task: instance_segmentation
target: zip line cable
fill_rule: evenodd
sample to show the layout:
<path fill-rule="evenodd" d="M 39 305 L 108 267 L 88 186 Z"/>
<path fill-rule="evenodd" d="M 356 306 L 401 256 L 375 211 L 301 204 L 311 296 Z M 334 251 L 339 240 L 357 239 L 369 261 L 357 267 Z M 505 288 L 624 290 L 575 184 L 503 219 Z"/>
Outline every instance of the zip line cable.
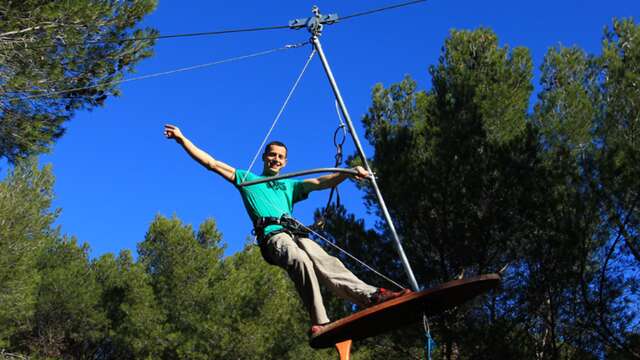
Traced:
<path fill-rule="evenodd" d="M 284 102 L 274 120 L 271 126 L 258 149 L 249 166 L 241 182 L 242 183 L 245 181 L 248 174 L 251 170 L 255 163 L 263 147 L 266 143 L 275 126 L 285 109 L 289 101 L 297 87 L 301 79 L 317 50 L 313 49 L 302 70 L 293 85 Z"/>
<path fill-rule="evenodd" d="M 100 44 L 119 43 L 140 41 L 153 40 L 210 36 L 240 33 L 254 32 L 275 30 L 284 29 L 289 29 L 289 25 L 280 25 L 278 26 L 269 26 L 249 28 L 233 29 L 215 31 L 188 33 L 163 35 L 135 38 L 129 38 L 113 40 L 90 40 L 86 42 L 67 43 L 65 46 L 70 46 L 90 44 Z M 370 15 L 376 13 L 425 2 L 428 0 L 415 0 L 396 4 L 352 14 L 343 17 L 339 17 L 337 21 Z M 56 45 L 36 45 L 27 47 L 35 49 L 58 46 Z M 0 39 L 0 43 L 20 40 L 13 38 Z M 22 43 L 22 46 L 27 45 Z M 0 52 L 3 50 L 0 47 Z"/>
<path fill-rule="evenodd" d="M 152 40 L 161 39 L 182 38 L 191 37 L 208 36 L 228 34 L 236 33 L 253 32 L 264 31 L 269 30 L 284 29 L 289 27 L 285 25 L 278 26 L 258 27 L 254 28 L 234 29 L 216 31 L 202 32 L 180 34 L 162 35 L 157 36 L 153 37 L 135 38 L 131 38 L 122 40 L 112 41 L 114 42 L 125 41 L 133 41 Z M 100 41 L 95 41 L 95 43 L 100 43 Z"/>
<path fill-rule="evenodd" d="M 425 2 L 428 0 L 413 0 L 415 1 L 410 1 L 403 3 L 391 5 L 383 7 L 362 12 L 349 15 L 343 17 L 339 17 L 338 21 L 345 20 L 357 17 L 369 15 L 375 13 L 398 8 L 416 4 L 419 3 Z"/>
<path fill-rule="evenodd" d="M 90 44 L 103 44 L 118 43 L 165 39 L 182 38 L 209 36 L 239 33 L 263 31 L 290 28 L 286 25 L 274 26 L 250 28 L 202 32 L 175 34 L 141 37 L 138 38 L 134 37 L 122 39 L 106 40 L 91 40 L 84 42 L 80 42 L 66 43 L 65 46 L 70 46 Z M 27 47 L 34 49 L 54 47 L 58 45 L 37 45 Z M 19 40 L 14 38 L 8 38 L 0 40 L 0 42 L 5 41 L 9 42 Z"/>
<path fill-rule="evenodd" d="M 16 96 L 16 98 L 27 99 L 32 99 L 62 94 L 72 92 L 91 89 L 108 85 L 113 85 L 163 76 L 164 76 L 176 73 L 189 71 L 222 64 L 270 54 L 281 51 L 297 48 L 307 44 L 307 42 L 297 44 L 289 45 L 246 55 L 234 57 L 207 63 L 161 72 L 120 80 L 112 81 L 100 84 L 57 91 L 23 97 Z M 25 90 L 21 92 L 38 92 L 43 90 Z M 9 92 L 13 94 L 17 92 Z"/>

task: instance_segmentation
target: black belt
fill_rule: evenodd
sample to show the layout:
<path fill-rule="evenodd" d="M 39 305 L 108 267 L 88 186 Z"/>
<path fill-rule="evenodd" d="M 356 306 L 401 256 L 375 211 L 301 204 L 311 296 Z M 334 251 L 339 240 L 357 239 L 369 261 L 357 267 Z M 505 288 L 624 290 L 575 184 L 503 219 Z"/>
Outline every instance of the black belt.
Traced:
<path fill-rule="evenodd" d="M 283 215 L 280 217 L 264 217 L 258 218 L 254 224 L 254 231 L 258 239 L 259 243 L 279 233 L 285 232 L 289 233 L 293 236 L 308 236 L 309 232 L 302 224 L 287 215 Z M 265 239 L 264 229 L 271 225 L 279 225 L 284 228 L 281 230 L 276 230 L 267 234 Z"/>

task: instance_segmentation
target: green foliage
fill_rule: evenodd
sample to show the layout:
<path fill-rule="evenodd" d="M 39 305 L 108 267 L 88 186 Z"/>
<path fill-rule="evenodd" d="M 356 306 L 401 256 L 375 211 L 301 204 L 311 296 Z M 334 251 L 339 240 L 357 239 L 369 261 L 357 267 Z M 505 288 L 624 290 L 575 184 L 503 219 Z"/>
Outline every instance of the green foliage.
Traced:
<path fill-rule="evenodd" d="M 416 92 L 414 81 L 408 78 L 386 90 L 379 86 L 374 89 L 371 108 L 364 119 L 368 138 L 375 148 L 374 166 L 380 178 L 379 183 L 395 219 L 405 233 L 409 253 L 416 257 L 414 263 L 430 265 L 419 269 L 422 283 L 452 279 L 463 267 L 471 266 L 471 260 L 480 262 L 475 265 L 477 270 L 496 269 L 506 262 L 503 245 L 515 238 L 514 233 L 522 231 L 514 224 L 525 216 L 523 205 L 529 201 L 526 186 L 533 186 L 530 181 L 536 146 L 531 133 L 526 131 L 526 108 L 531 86 L 526 80 L 531 77 L 527 52 L 520 49 L 509 55 L 506 49 L 498 48 L 496 37 L 485 29 L 474 33 L 453 32 L 444 49 L 439 65 L 431 68 L 434 85 L 430 93 Z M 373 194 L 369 191 L 368 200 L 373 203 Z M 497 121 L 506 116 L 505 123 Z M 488 86 L 495 90 L 487 92 Z"/>
<path fill-rule="evenodd" d="M 136 24 L 157 5 L 155 0 L 136 0 L 114 1 L 101 0 L 81 1 L 47 1 L 26 0 L 4 2 L 0 7 L 0 101 L 0 156 L 14 162 L 18 158 L 46 151 L 53 142 L 64 134 L 63 123 L 71 119 L 76 111 L 102 105 L 108 96 L 119 94 L 112 82 L 121 79 L 124 73 L 132 70 L 139 61 L 151 55 L 152 40 L 126 41 L 128 37 L 147 38 L 157 33 L 152 30 L 135 29 Z"/>
<path fill-rule="evenodd" d="M 88 245 L 79 246 L 75 238 L 69 238 L 65 237 L 48 246 L 40 257 L 38 264 L 38 271 L 43 274 L 38 290 L 38 296 L 33 328 L 29 345 L 34 352 L 49 357 L 59 357 L 64 355 L 76 358 L 89 358 L 96 352 L 100 340 L 104 335 L 107 325 L 105 313 L 100 307 L 100 289 L 90 265 L 88 258 Z"/>
<path fill-rule="evenodd" d="M 637 213 L 638 190 L 638 146 L 634 139 L 639 108 L 634 101 L 635 84 L 640 72 L 638 52 L 633 50 L 638 44 L 633 38 L 640 33 L 640 28 L 630 20 L 616 21 L 612 30 L 606 30 L 602 57 L 588 56 L 578 49 L 556 49 L 548 52 L 543 69 L 543 90 L 534 116 L 544 135 L 542 139 L 546 149 L 545 160 L 551 180 L 548 210 L 558 215 L 546 222 L 550 238 L 557 244 L 540 246 L 534 255 L 544 259 L 542 268 L 561 274 L 564 281 L 556 280 L 544 286 L 554 286 L 554 296 L 548 295 L 544 308 L 556 318 L 563 317 L 563 327 L 555 330 L 558 336 L 567 336 L 563 328 L 572 333 L 580 348 L 598 352 L 610 347 L 637 357 L 640 353 L 626 344 L 630 323 L 637 321 L 638 312 L 629 310 L 629 304 L 637 301 L 639 276 L 637 265 L 640 260 Z M 571 304 L 571 314 L 562 308 Z"/>
<path fill-rule="evenodd" d="M 453 127 L 453 135 L 458 135 L 457 129 L 468 130 L 473 133 L 475 127 L 480 126 L 486 132 L 487 140 L 499 143 L 506 143 L 520 135 L 526 127 L 522 117 L 526 112 L 531 91 L 532 66 L 529 51 L 524 48 L 516 48 L 511 51 L 508 47 L 499 47 L 496 35 L 491 30 L 482 29 L 474 31 L 452 31 L 446 42 L 438 65 L 430 68 L 433 84 L 433 92 L 436 97 L 435 119 L 441 118 L 440 126 Z"/>
<path fill-rule="evenodd" d="M 595 77 L 596 73 L 593 62 L 581 49 L 574 48 L 549 49 L 542 67 L 542 77 L 541 81 L 543 89 L 539 96 L 539 101 L 535 110 L 535 119 L 542 132 L 544 143 L 551 148 L 567 148 L 575 153 L 586 150 L 590 146 L 596 112 L 594 98 L 596 81 Z"/>
<path fill-rule="evenodd" d="M 38 171 L 36 159 L 31 159 L 17 164 L 0 184 L 0 348 L 15 346 L 19 335 L 29 331 L 36 304 L 36 296 L 41 276 L 36 267 L 39 254 L 47 243 L 50 243 L 57 235 L 57 231 L 51 227 L 59 212 L 50 210 L 52 198 L 53 177 L 50 166 Z"/>
<path fill-rule="evenodd" d="M 635 260 L 635 267 L 640 263 L 640 238 L 637 230 L 640 225 L 640 218 L 637 210 L 640 200 L 640 26 L 629 20 L 615 20 L 613 29 L 607 32 L 603 46 L 602 66 L 603 70 L 602 97 L 604 111 L 598 124 L 597 140 L 603 144 L 596 156 L 599 179 L 602 186 L 603 203 L 610 218 L 611 227 L 621 234 L 627 249 Z"/>
<path fill-rule="evenodd" d="M 542 88 L 533 115 L 528 114 L 532 75 L 531 62 L 526 49 L 500 47 L 496 37 L 490 30 L 453 31 L 445 44 L 438 64 L 430 68 L 433 84 L 431 91 L 419 91 L 411 78 L 385 88 L 379 84 L 373 90 L 371 107 L 363 120 L 367 138 L 376 150 L 371 163 L 420 284 L 433 284 L 450 280 L 464 269 L 466 275 L 493 272 L 510 262 L 511 266 L 500 291 L 431 320 L 443 358 L 533 358 L 598 358 L 611 348 L 634 358 L 640 355 L 626 342 L 640 315 L 631 304 L 638 301 L 638 226 L 637 217 L 638 161 L 634 122 L 638 121 L 637 92 L 639 27 L 629 20 L 614 22 L 613 31 L 605 33 L 603 57 L 590 56 L 576 48 L 550 49 L 542 67 Z M 345 239 L 367 241 L 356 219 L 342 212 L 329 223 L 329 232 L 346 231 Z M 389 264 L 388 256 L 370 253 L 354 247 L 355 253 L 398 278 L 404 277 L 396 262 Z M 365 189 L 370 211 L 380 214 L 372 189 Z M 406 333 L 398 333 L 391 342 L 412 348 Z M 367 237 L 383 247 L 384 240 Z M 381 223 L 382 239 L 388 237 Z"/>
<path fill-rule="evenodd" d="M 137 359 L 158 358 L 161 353 L 164 317 L 158 304 L 151 287 L 151 280 L 140 263 L 135 263 L 129 251 L 124 251 L 116 258 L 111 254 L 104 255 L 92 263 L 101 291 L 101 308 L 105 311 L 109 324 L 109 329 L 100 346 L 100 353 L 102 358 L 123 359 Z"/>
<path fill-rule="evenodd" d="M 373 91 L 372 104 L 364 120 L 368 139 L 375 148 L 374 167 L 379 179 L 379 184 L 402 238 L 405 249 L 420 284 L 435 284 L 452 279 L 464 269 L 467 276 L 496 271 L 506 264 L 517 260 L 526 241 L 532 237 L 532 213 L 541 200 L 532 196 L 543 186 L 534 180 L 539 177 L 536 133 L 527 122 L 528 99 L 531 93 L 531 61 L 527 50 L 518 48 L 512 50 L 499 46 L 496 36 L 490 31 L 482 29 L 475 31 L 452 31 L 444 46 L 439 64 L 430 68 L 434 86 L 430 92 L 417 92 L 415 82 L 409 78 L 386 89 L 379 85 Z M 484 307 L 480 301 L 468 304 L 465 311 L 442 315 L 433 319 L 442 354 L 449 359 L 457 353 L 484 354 L 491 345 L 516 354 L 524 354 L 525 349 L 511 346 L 502 339 L 486 336 L 498 325 L 490 307 Z M 469 324 L 483 324 L 483 338 L 467 336 Z M 372 191 L 368 188 L 367 199 L 373 211 L 377 209 Z M 494 294 L 491 300 L 503 304 L 511 298 Z M 408 337 L 401 335 L 393 338 L 402 343 Z M 376 267 L 384 267 L 385 261 L 374 262 Z M 514 327 L 517 320 L 504 320 Z M 394 274 L 403 275 L 397 268 Z"/>
<path fill-rule="evenodd" d="M 607 111 L 603 124 L 604 134 L 609 146 L 621 146 L 638 150 L 638 141 L 640 141 L 640 120 L 637 113 L 640 108 L 640 38 L 640 28 L 630 19 L 624 20 L 614 20 L 613 29 L 606 31 L 603 46 L 602 65 L 606 75 L 603 83 L 605 92 L 607 96 Z"/>
<path fill-rule="evenodd" d="M 200 239 L 208 238 L 212 241 L 199 242 L 191 226 L 184 226 L 176 217 L 169 219 L 157 215 L 152 223 L 144 241 L 138 245 L 139 260 L 151 278 L 151 284 L 166 319 L 166 327 L 163 341 L 168 344 L 164 347 L 163 358 L 187 358 L 191 359 L 204 358 L 217 347 L 216 319 L 210 316 L 217 300 L 215 294 L 209 290 L 219 276 L 219 260 L 222 248 L 201 245 L 215 243 L 212 239 L 220 239 L 219 235 L 210 222 L 206 222 L 200 229 Z"/>
<path fill-rule="evenodd" d="M 222 268 L 223 277 L 213 286 L 213 292 L 217 295 L 215 317 L 222 331 L 222 335 L 217 351 L 211 354 L 212 358 L 223 359 L 321 359 L 329 358 L 328 351 L 315 351 L 308 346 L 306 334 L 309 328 L 308 317 L 286 273 L 280 268 L 268 265 L 262 258 L 257 247 L 249 245 L 244 251 L 225 259 Z"/>
<path fill-rule="evenodd" d="M 151 225 L 144 242 L 139 244 L 140 262 L 145 268 L 165 318 L 162 337 L 162 352 L 159 358 L 176 359 L 252 359 L 256 358 L 273 359 L 323 358 L 323 352 L 313 352 L 306 343 L 307 318 L 287 276 L 281 269 L 267 265 L 261 257 L 257 248 L 249 247 L 244 251 L 223 260 L 221 238 L 213 220 L 204 221 L 196 235 L 190 226 L 185 226 L 176 217 L 169 219 L 158 216 Z"/>

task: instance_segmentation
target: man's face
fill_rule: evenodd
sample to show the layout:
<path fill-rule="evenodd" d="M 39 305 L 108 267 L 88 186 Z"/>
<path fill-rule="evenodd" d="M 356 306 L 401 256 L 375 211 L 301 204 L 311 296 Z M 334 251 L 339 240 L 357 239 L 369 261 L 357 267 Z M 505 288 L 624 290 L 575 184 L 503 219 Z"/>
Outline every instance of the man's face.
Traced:
<path fill-rule="evenodd" d="M 263 159 L 264 163 L 263 174 L 265 175 L 272 176 L 277 175 L 282 168 L 286 165 L 287 161 L 287 152 L 286 148 L 281 146 L 275 145 L 270 145 L 268 151 L 263 154 Z"/>

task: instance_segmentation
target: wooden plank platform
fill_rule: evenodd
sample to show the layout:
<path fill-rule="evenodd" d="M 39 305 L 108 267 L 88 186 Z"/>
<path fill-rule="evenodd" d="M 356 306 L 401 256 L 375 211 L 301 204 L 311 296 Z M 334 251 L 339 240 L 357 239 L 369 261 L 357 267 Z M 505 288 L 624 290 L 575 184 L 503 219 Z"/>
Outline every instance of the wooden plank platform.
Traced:
<path fill-rule="evenodd" d="M 501 278 L 499 274 L 488 274 L 469 278 L 450 281 L 429 289 L 409 294 L 360 311 L 326 325 L 322 331 L 314 335 L 309 341 L 312 348 L 323 348 L 332 347 L 336 344 L 348 340 L 359 340 L 380 334 L 422 320 L 423 312 L 427 315 L 437 314 L 457 306 L 499 285 Z"/>

